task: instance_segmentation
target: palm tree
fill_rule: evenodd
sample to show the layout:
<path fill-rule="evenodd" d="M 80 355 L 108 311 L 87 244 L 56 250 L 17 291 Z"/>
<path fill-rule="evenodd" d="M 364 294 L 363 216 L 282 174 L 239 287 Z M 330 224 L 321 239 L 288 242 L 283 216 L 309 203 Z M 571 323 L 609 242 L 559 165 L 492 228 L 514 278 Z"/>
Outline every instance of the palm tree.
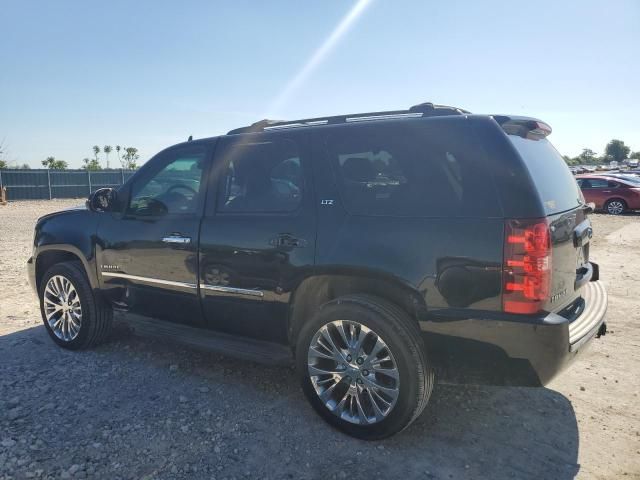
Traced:
<path fill-rule="evenodd" d="M 106 168 L 109 169 L 109 154 L 111 153 L 112 149 L 112 147 L 108 145 L 103 146 L 103 150 L 106 156 Z"/>
<path fill-rule="evenodd" d="M 122 167 L 122 162 L 120 158 L 120 153 L 121 147 L 120 145 L 116 145 L 115 148 L 117 154 L 118 160 Z"/>
<path fill-rule="evenodd" d="M 94 145 L 93 147 L 94 157 L 95 155 L 95 160 L 98 160 L 98 156 L 100 152 L 100 147 L 96 145 Z"/>
<path fill-rule="evenodd" d="M 129 170 L 133 170 L 137 169 L 137 161 L 139 158 L 138 149 L 134 147 L 128 147 L 124 149 L 125 153 L 123 157 L 126 166 L 125 168 Z"/>

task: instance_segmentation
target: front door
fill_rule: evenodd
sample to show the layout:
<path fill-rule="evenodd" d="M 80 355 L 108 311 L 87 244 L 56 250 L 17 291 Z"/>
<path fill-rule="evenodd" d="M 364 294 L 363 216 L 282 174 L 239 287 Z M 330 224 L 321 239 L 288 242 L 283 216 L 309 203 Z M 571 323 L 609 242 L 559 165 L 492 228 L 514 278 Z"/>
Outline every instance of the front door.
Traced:
<path fill-rule="evenodd" d="M 109 300 L 118 306 L 143 315 L 193 325 L 203 324 L 198 295 L 197 276 L 197 255 L 199 226 L 203 208 L 205 192 L 204 171 L 210 155 L 210 146 L 206 144 L 195 144 L 168 149 L 153 159 L 135 176 L 123 195 L 127 200 L 122 212 L 103 215 L 98 230 L 97 263 L 103 288 Z"/>
<path fill-rule="evenodd" d="M 217 147 L 214 161 L 211 190 L 217 193 L 208 195 L 205 216 L 201 225 L 200 272 L 199 278 L 204 314 L 210 328 L 227 333 L 278 342 L 287 342 L 286 323 L 290 296 L 293 289 L 313 266 L 315 246 L 315 223 L 307 132 L 275 132 L 267 134 L 252 134 L 223 137 Z"/>
<path fill-rule="evenodd" d="M 609 187 L 609 183 L 606 179 L 600 178 L 586 178 L 580 180 L 580 185 L 584 196 L 587 202 L 594 202 L 597 208 L 603 208 L 605 200 L 607 199 L 611 191 Z"/>

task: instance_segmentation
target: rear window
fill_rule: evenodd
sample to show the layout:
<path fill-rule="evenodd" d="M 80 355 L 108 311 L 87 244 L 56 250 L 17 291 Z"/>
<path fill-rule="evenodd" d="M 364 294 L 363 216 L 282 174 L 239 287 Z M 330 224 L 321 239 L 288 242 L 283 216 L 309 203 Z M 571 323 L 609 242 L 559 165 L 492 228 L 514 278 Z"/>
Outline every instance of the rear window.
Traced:
<path fill-rule="evenodd" d="M 640 178 L 629 175 L 624 175 L 626 176 L 617 176 L 616 178 L 620 179 L 622 183 L 628 185 L 636 187 L 640 184 Z"/>
<path fill-rule="evenodd" d="M 544 139 L 535 140 L 523 138 L 515 135 L 507 135 L 523 159 L 542 199 L 546 214 L 550 215 L 575 208 L 581 204 L 581 196 L 575 179 L 562 157 L 548 140 Z"/>
<path fill-rule="evenodd" d="M 501 216 L 491 176 L 482 168 L 479 150 L 473 146 L 467 121 L 438 121 L 391 122 L 334 128 L 325 139 L 325 146 L 332 164 L 345 208 L 352 214 L 386 216 L 447 217 Z"/>

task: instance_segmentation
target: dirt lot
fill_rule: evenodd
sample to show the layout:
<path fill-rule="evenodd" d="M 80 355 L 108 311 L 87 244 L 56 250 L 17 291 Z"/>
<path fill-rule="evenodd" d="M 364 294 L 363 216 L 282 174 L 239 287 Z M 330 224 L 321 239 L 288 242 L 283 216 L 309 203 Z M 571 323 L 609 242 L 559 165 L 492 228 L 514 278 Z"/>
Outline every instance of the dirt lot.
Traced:
<path fill-rule="evenodd" d="M 239 361 L 130 335 L 120 322 L 108 343 L 92 351 L 72 353 L 53 346 L 41 323 L 37 300 L 27 285 L 25 270 L 36 217 L 81 202 L 75 201 L 14 202 L 0 209 L 0 479 L 17 478 L 194 478 L 198 479 L 285 478 L 449 479 L 472 478 L 505 479 L 640 478 L 640 216 L 613 217 L 592 215 L 596 235 L 592 244 L 592 258 L 599 263 L 610 294 L 608 319 L 610 334 L 594 343 L 575 364 L 545 389 L 437 386 L 429 406 L 410 429 L 384 442 L 368 443 L 354 440 L 327 427 L 312 411 L 303 398 L 291 371 Z"/>

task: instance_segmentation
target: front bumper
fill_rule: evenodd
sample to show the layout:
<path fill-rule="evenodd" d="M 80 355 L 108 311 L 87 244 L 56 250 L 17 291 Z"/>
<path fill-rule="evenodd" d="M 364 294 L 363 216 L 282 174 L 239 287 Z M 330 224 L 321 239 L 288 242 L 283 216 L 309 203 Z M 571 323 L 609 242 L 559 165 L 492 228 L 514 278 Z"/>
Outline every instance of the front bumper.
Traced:
<path fill-rule="evenodd" d="M 30 257 L 26 265 L 27 275 L 29 284 L 33 290 L 33 291 L 37 291 L 37 287 L 35 267 L 35 262 L 33 257 Z"/>
<path fill-rule="evenodd" d="M 603 284 L 598 281 L 591 281 L 582 288 L 583 309 L 575 319 L 569 319 L 552 312 L 543 317 L 503 316 L 496 318 L 473 318 L 420 322 L 429 353 L 436 365 L 437 372 L 442 382 L 501 385 L 544 386 L 569 365 L 593 338 L 606 332 L 605 316 L 607 307 L 607 294 Z"/>

